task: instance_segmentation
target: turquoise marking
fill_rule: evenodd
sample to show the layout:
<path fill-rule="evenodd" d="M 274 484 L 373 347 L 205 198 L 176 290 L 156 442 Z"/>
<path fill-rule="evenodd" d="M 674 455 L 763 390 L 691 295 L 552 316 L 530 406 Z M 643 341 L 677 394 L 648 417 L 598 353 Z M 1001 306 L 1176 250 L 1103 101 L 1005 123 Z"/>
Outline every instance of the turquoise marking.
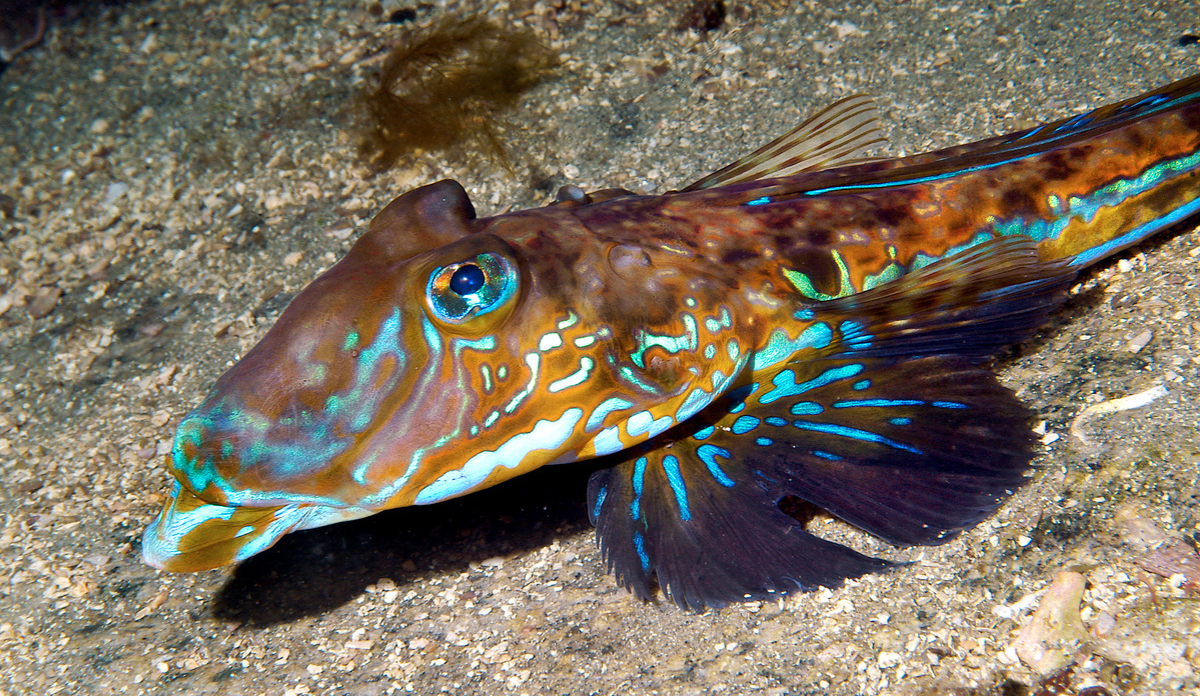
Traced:
<path fill-rule="evenodd" d="M 736 362 L 740 356 L 740 349 L 736 338 L 730 338 L 726 345 L 727 353 L 731 361 Z"/>
<path fill-rule="evenodd" d="M 767 204 L 771 202 L 771 198 L 768 196 L 764 196 L 748 201 L 744 204 L 747 206 L 756 206 L 763 205 Z"/>
<path fill-rule="evenodd" d="M 650 561 L 646 552 L 644 544 L 644 540 L 640 532 L 634 532 L 634 541 L 635 549 L 640 559 L 643 571 L 648 573 L 650 566 Z"/>
<path fill-rule="evenodd" d="M 508 375 L 508 365 L 500 365 L 497 369 L 497 378 L 501 381 L 506 380 Z"/>
<path fill-rule="evenodd" d="M 764 437 L 757 437 L 756 440 L 756 444 L 763 446 L 770 446 L 774 444 L 774 440 Z"/>
<path fill-rule="evenodd" d="M 453 346 L 454 354 L 458 356 L 468 349 L 485 352 L 494 350 L 496 345 L 496 341 L 494 336 L 489 335 L 476 339 L 453 339 Z"/>
<path fill-rule="evenodd" d="M 923 454 L 920 450 L 868 431 L 835 424 L 820 423 L 798 420 L 793 422 L 793 426 L 799 429 L 827 433 L 865 442 L 871 442 L 885 445 L 900 450 L 919 455 Z"/>
<path fill-rule="evenodd" d="M 638 458 L 635 462 L 635 469 L 632 477 L 632 481 L 635 495 L 631 505 L 631 513 L 634 520 L 640 519 L 640 497 L 643 491 L 645 470 L 648 462 L 647 458 L 643 456 Z"/>
<path fill-rule="evenodd" d="M 312 363 L 304 367 L 305 375 L 305 379 L 310 383 L 319 383 L 325 381 L 327 373 L 327 365 L 319 363 Z"/>
<path fill-rule="evenodd" d="M 846 191 L 868 190 L 895 187 L 901 187 L 953 178 L 961 175 L 998 167 L 1022 160 L 1032 155 L 1027 154 L 992 163 L 970 166 L 920 177 L 870 184 L 864 184 L 836 186 L 802 191 L 799 195 L 809 197 L 822 195 L 826 193 Z M 1038 152 L 1033 155 L 1042 154 Z"/>
<path fill-rule="evenodd" d="M 855 291 L 850 278 L 849 270 L 841 253 L 835 249 L 830 249 L 829 253 L 839 269 L 839 287 L 837 293 L 832 295 L 820 292 L 814 286 L 810 277 L 805 273 L 791 269 L 783 269 L 782 272 L 792 285 L 804 296 L 815 300 L 824 301 L 848 295 Z"/>
<path fill-rule="evenodd" d="M 595 343 L 597 338 L 591 334 L 575 337 L 572 341 L 576 347 L 585 348 Z"/>
<path fill-rule="evenodd" d="M 484 428 L 490 428 L 499 418 L 501 414 L 497 411 L 493 410 L 486 418 L 484 422 Z"/>
<path fill-rule="evenodd" d="M 765 405 L 773 402 L 778 399 L 802 394 L 813 389 L 825 386 L 834 382 L 852 377 L 862 372 L 865 367 L 860 364 L 851 364 L 827 369 L 814 379 L 799 384 L 795 383 L 795 373 L 791 370 L 781 370 L 772 380 L 775 388 L 762 395 L 759 400 L 761 404 Z"/>
<path fill-rule="evenodd" d="M 352 330 L 346 334 L 343 344 L 342 349 L 347 352 L 354 350 L 358 345 L 360 338 L 360 333 L 356 330 Z"/>
<path fill-rule="evenodd" d="M 807 349 L 822 349 L 827 347 L 832 343 L 833 333 L 829 325 L 822 322 L 817 322 L 803 330 L 795 340 L 790 339 L 786 331 L 781 328 L 773 330 L 766 345 L 755 354 L 752 369 L 756 371 L 765 369 L 788 360 L 799 351 Z"/>
<path fill-rule="evenodd" d="M 592 413 L 589 417 L 586 424 L 585 429 L 590 432 L 600 428 L 609 414 L 617 411 L 627 409 L 633 406 L 632 403 L 621 398 L 615 397 L 611 397 L 600 404 Z"/>
<path fill-rule="evenodd" d="M 741 435 L 754 430 L 760 423 L 760 419 L 753 416 L 745 415 L 738 418 L 731 427 L 733 434 Z"/>
<path fill-rule="evenodd" d="M 842 335 L 842 341 L 845 346 L 852 350 L 858 350 L 870 348 L 872 344 L 871 335 L 866 333 L 863 324 L 859 322 L 850 320 L 845 320 L 839 326 L 839 331 Z"/>
<path fill-rule="evenodd" d="M 944 401 L 935 401 L 930 403 L 934 408 L 951 409 L 966 409 L 970 406 L 961 403 Z"/>
<path fill-rule="evenodd" d="M 504 408 L 505 414 L 511 414 L 519 407 L 521 403 L 531 395 L 536 388 L 539 375 L 540 363 L 540 356 L 535 353 L 528 353 L 525 358 L 526 364 L 530 370 L 531 375 L 530 380 L 524 389 L 516 395 L 513 398 Z"/>
<path fill-rule="evenodd" d="M 863 290 L 869 290 L 885 284 L 897 279 L 904 275 L 904 269 L 899 263 L 893 262 L 886 266 L 880 273 L 872 275 L 870 274 L 865 275 L 863 283 Z M 895 251 L 895 247 L 890 247 L 889 250 L 894 257 Z"/>
<path fill-rule="evenodd" d="M 547 352 L 563 345 L 563 341 L 561 337 L 558 333 L 551 332 L 542 336 L 542 337 L 539 341 L 539 350 L 542 352 Z"/>
<path fill-rule="evenodd" d="M 742 411 L 746 408 L 746 402 L 742 402 L 737 404 L 730 409 L 729 413 L 734 414 L 740 413 Z"/>
<path fill-rule="evenodd" d="M 684 403 L 680 406 L 676 414 L 676 421 L 682 422 L 690 418 L 711 403 L 714 394 L 697 387 L 692 390 L 685 399 Z"/>
<path fill-rule="evenodd" d="M 480 368 L 483 384 L 483 389 L 486 394 L 491 394 L 494 388 L 490 366 L 486 364 L 482 364 Z"/>
<path fill-rule="evenodd" d="M 619 437 L 619 425 L 604 429 L 593 438 L 593 444 L 597 456 L 603 456 L 621 451 L 625 448 Z"/>
<path fill-rule="evenodd" d="M 861 391 L 867 389 L 871 386 L 871 380 L 866 379 L 858 381 L 851 387 L 855 390 Z"/>
<path fill-rule="evenodd" d="M 832 461 L 841 461 L 844 459 L 840 456 L 836 455 L 826 452 L 818 450 L 812 450 L 812 454 L 820 458 L 826 459 Z"/>
<path fill-rule="evenodd" d="M 578 316 L 572 311 L 568 310 L 566 318 L 558 322 L 556 326 L 558 330 L 563 330 L 575 325 L 578 321 Z"/>
<path fill-rule="evenodd" d="M 600 515 L 601 509 L 607 495 L 607 487 L 605 486 L 600 489 L 594 506 L 592 515 L 593 519 L 598 519 Z"/>
<path fill-rule="evenodd" d="M 628 419 L 626 427 L 628 434 L 635 439 L 645 433 L 648 438 L 652 438 L 668 429 L 673 423 L 673 418 L 667 414 L 655 420 L 649 411 L 643 411 L 633 415 Z"/>
<path fill-rule="evenodd" d="M 832 404 L 833 408 L 874 407 L 923 406 L 926 402 L 920 400 L 902 399 L 860 399 L 858 400 L 849 400 L 839 401 Z"/>
<path fill-rule="evenodd" d="M 774 416 L 764 419 L 770 425 L 778 427 L 787 425 L 788 423 L 786 419 Z"/>
<path fill-rule="evenodd" d="M 694 297 L 688 296 L 684 300 L 685 305 L 690 308 L 694 308 L 697 306 L 697 302 Z"/>
<path fill-rule="evenodd" d="M 693 433 L 692 437 L 698 440 L 704 440 L 711 436 L 715 431 L 715 427 L 710 425 L 700 429 Z"/>
<path fill-rule="evenodd" d="M 621 366 L 616 369 L 621 377 L 635 386 L 645 393 L 655 395 L 659 395 L 659 390 L 653 385 L 640 378 L 633 369 L 627 366 Z"/>
<path fill-rule="evenodd" d="M 631 355 L 632 361 L 640 368 L 645 369 L 645 352 L 654 346 L 658 346 L 670 354 L 675 354 L 685 351 L 695 351 L 698 346 L 698 338 L 696 320 L 691 314 L 685 313 L 682 318 L 685 328 L 685 332 L 682 336 L 656 335 L 640 330 L 635 338 L 639 347 Z"/>
<path fill-rule="evenodd" d="M 585 356 L 580 358 L 580 369 L 574 373 L 554 382 L 550 383 L 547 388 L 552 393 L 556 393 L 567 388 L 579 385 L 586 381 L 590 373 L 594 366 L 594 361 L 589 357 Z"/>
<path fill-rule="evenodd" d="M 908 425 L 913 421 L 909 418 L 903 417 L 898 417 L 889 419 L 889 422 L 894 425 L 901 426 Z"/>
<path fill-rule="evenodd" d="M 686 489 L 679 465 L 679 460 L 673 455 L 668 455 L 663 458 L 662 464 L 680 511 L 680 516 L 683 521 L 687 521 L 691 518 Z"/>
<path fill-rule="evenodd" d="M 1158 231 L 1183 220 L 1200 211 L 1200 197 L 1154 220 L 1139 226 L 1120 236 L 1106 243 L 1092 248 L 1080 253 L 1071 261 L 1071 265 L 1078 268 L 1086 266 L 1139 241 Z"/>
<path fill-rule="evenodd" d="M 705 326 L 709 333 L 718 333 L 723 329 L 727 329 L 732 327 L 732 317 L 727 307 L 722 305 L 718 314 L 714 316 L 706 317 L 704 321 Z"/>
<path fill-rule="evenodd" d="M 716 354 L 716 348 L 714 344 L 710 343 L 705 346 L 704 353 L 705 359 L 710 360 L 714 359 Z"/>
<path fill-rule="evenodd" d="M 802 309 L 794 313 L 794 318 L 803 321 L 812 321 L 815 317 L 815 312 L 810 309 Z"/>
<path fill-rule="evenodd" d="M 932 256 L 928 255 L 923 252 L 918 252 L 910 265 L 910 271 L 922 268 L 940 259 L 949 257 L 995 238 L 998 233 L 994 233 L 990 231 L 985 230 L 978 233 L 969 241 L 957 246 L 947 249 L 944 254 L 937 256 Z"/>
<path fill-rule="evenodd" d="M 446 472 L 424 488 L 416 495 L 414 502 L 419 505 L 433 503 L 466 493 L 476 488 L 500 467 L 514 468 L 520 465 L 528 455 L 535 451 L 555 452 L 564 445 L 571 435 L 576 424 L 582 419 L 583 411 L 579 408 L 569 408 L 556 420 L 543 419 L 537 421 L 529 432 L 522 432 L 512 436 L 494 450 L 478 452 L 466 460 L 460 468 Z M 445 442 L 453 440 L 454 436 L 444 436 L 434 447 L 442 446 Z"/>
<path fill-rule="evenodd" d="M 730 478 L 723 470 L 717 461 L 717 457 L 728 458 L 732 457 L 730 452 L 724 448 L 709 444 L 703 444 L 697 448 L 697 454 L 707 467 L 710 473 L 719 484 L 726 487 L 731 487 L 735 485 L 735 481 Z"/>

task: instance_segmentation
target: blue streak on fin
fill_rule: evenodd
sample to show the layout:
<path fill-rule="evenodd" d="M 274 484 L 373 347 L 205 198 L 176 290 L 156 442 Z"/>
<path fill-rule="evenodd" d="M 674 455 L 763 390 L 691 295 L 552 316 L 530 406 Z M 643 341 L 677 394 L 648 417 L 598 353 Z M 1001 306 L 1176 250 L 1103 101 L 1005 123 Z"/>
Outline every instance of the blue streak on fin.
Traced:
<path fill-rule="evenodd" d="M 887 541 L 900 544 L 938 544 L 987 517 L 1024 482 L 1034 445 L 1027 409 L 989 373 L 958 357 L 928 357 L 913 359 L 828 360 L 790 366 L 797 382 L 811 385 L 803 393 L 763 400 L 778 386 L 767 382 L 735 402 L 726 395 L 694 417 L 693 431 L 703 431 L 703 441 L 678 430 L 661 437 L 637 457 L 594 474 L 589 485 L 589 507 L 605 561 L 620 583 L 642 598 L 653 597 L 654 579 L 673 602 L 695 611 L 749 598 L 763 599 L 820 586 L 838 587 L 844 580 L 895 566 L 810 534 L 786 511 L 795 499 L 805 500 Z M 845 364 L 860 365 L 871 385 L 854 391 L 851 380 L 817 380 L 818 375 Z M 628 512 L 635 498 L 640 506 L 637 518 Z"/>

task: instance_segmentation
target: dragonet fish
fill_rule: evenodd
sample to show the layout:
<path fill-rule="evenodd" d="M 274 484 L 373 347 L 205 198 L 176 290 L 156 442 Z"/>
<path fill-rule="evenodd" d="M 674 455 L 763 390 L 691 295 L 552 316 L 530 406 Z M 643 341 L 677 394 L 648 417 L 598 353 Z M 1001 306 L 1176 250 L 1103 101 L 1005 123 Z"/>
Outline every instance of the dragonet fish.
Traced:
<path fill-rule="evenodd" d="M 546 465 L 601 458 L 585 492 L 604 560 L 620 584 L 649 599 L 658 587 L 675 603 L 693 610 L 828 585 L 895 566 L 807 532 L 796 504 L 815 506 L 894 545 L 940 544 L 985 519 L 1026 480 L 1036 448 L 1029 411 L 988 369 L 993 356 L 1036 331 L 1064 300 L 1079 271 L 1200 212 L 1200 80 L 1200 74 L 1123 102 L 1009 135 L 914 156 L 869 159 L 861 153 L 881 142 L 875 108 L 865 96 L 844 99 L 744 159 L 677 191 L 655 196 L 564 187 L 550 206 L 480 218 L 460 184 L 445 180 L 403 194 L 383 209 L 344 257 L 300 292 L 261 341 L 220 378 L 204 402 L 181 421 L 166 465 L 177 480 L 168 503 L 144 534 L 143 557 L 153 567 L 196 572 L 236 562 L 267 549 L 286 533 L 465 495 Z"/>

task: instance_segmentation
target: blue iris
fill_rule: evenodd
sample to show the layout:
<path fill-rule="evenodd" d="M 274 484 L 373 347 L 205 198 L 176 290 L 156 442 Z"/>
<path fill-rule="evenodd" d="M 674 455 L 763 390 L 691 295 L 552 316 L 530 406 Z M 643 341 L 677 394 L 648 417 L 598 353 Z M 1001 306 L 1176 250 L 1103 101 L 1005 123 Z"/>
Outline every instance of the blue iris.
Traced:
<path fill-rule="evenodd" d="M 464 264 L 455 270 L 449 281 L 449 288 L 458 295 L 465 296 L 475 293 L 484 285 L 486 279 L 484 273 L 480 267 L 474 264 Z"/>

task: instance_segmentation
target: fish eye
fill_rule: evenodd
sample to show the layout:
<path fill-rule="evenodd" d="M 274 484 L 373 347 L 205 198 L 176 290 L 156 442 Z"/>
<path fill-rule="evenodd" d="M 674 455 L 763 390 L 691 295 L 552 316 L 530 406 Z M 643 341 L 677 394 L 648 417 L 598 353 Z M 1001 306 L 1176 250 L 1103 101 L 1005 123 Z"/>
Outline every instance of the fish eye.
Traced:
<path fill-rule="evenodd" d="M 504 305 L 516 292 L 519 277 L 513 264 L 500 254 L 487 252 L 461 262 L 435 268 L 430 276 L 427 287 L 428 304 L 435 318 L 447 323 L 460 324 L 472 318 L 487 314 Z"/>
<path fill-rule="evenodd" d="M 469 262 L 458 267 L 450 277 L 449 288 L 460 296 L 466 296 L 476 292 L 483 286 L 486 280 L 486 276 L 479 266 Z"/>

